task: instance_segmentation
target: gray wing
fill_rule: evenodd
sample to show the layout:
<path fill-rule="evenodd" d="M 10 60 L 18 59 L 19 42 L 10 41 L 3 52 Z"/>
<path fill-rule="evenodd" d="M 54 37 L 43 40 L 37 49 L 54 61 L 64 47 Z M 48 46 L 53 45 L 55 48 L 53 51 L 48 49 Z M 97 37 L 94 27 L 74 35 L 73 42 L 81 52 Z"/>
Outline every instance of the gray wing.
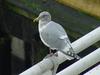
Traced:
<path fill-rule="evenodd" d="M 51 22 L 47 24 L 47 28 L 45 30 L 46 37 L 45 38 L 47 37 L 47 41 L 46 39 L 47 42 L 50 46 L 50 48 L 54 48 L 57 49 L 58 47 L 58 50 L 67 55 L 77 58 L 79 58 L 75 53 L 72 47 L 69 39 L 67 35 L 67 34 L 62 26 L 57 23 L 56 23 L 52 21 Z M 67 53 L 62 50 L 67 46 L 69 47 L 69 51 Z M 48 40 L 49 40 L 49 41 L 48 42 Z"/>
<path fill-rule="evenodd" d="M 58 34 L 60 34 L 58 36 L 59 38 L 63 36 L 69 37 L 67 35 L 67 34 L 64 29 L 61 25 L 53 21 L 52 21 L 47 24 L 50 28 L 50 29 L 54 31 Z"/>
<path fill-rule="evenodd" d="M 74 52 L 72 47 L 71 44 L 71 43 L 67 35 L 67 34 L 62 26 L 58 24 L 57 26 L 56 24 L 56 26 L 60 33 L 62 33 L 60 37 L 58 38 L 64 40 L 65 40 L 65 41 L 67 45 L 70 49 L 73 53 Z M 62 36 L 62 34 L 63 34 L 63 35 Z"/>
<path fill-rule="evenodd" d="M 59 24 L 55 22 L 52 21 L 48 23 L 47 26 L 47 30 L 46 31 L 48 32 L 46 32 L 48 35 L 48 37 L 55 42 L 57 42 L 59 45 L 61 43 L 63 46 L 64 47 L 68 45 L 71 49 L 71 44 L 66 32 L 65 31 L 63 27 Z M 53 39 L 54 39 L 55 40 L 53 40 Z"/>

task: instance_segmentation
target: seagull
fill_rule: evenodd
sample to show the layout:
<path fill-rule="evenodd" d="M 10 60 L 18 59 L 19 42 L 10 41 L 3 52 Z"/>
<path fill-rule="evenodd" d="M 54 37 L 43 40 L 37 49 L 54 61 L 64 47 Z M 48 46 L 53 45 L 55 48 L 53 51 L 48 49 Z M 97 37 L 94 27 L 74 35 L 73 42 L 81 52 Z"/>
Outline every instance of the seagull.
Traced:
<path fill-rule="evenodd" d="M 40 13 L 38 17 L 33 20 L 35 23 L 35 21 L 39 21 L 38 27 L 40 38 L 44 45 L 45 45 L 50 48 L 50 52 L 51 54 L 51 50 L 56 50 L 62 52 L 64 54 L 73 58 L 80 59 L 80 58 L 74 51 L 71 45 L 71 43 L 68 37 L 66 32 L 63 27 L 59 24 L 51 20 L 51 14 L 49 12 L 45 11 L 44 11 Z M 65 52 L 64 50 L 67 46 L 69 49 L 69 50 Z"/>

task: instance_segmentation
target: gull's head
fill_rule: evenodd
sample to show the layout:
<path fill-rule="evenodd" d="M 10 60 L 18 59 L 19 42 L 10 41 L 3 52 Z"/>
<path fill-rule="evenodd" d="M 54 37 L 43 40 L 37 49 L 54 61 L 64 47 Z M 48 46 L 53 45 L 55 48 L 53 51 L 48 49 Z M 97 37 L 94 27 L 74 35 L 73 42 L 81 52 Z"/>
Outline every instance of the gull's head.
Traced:
<path fill-rule="evenodd" d="M 51 21 L 51 16 L 49 12 L 45 11 L 41 12 L 37 18 L 33 20 L 34 22 L 37 21 Z"/>

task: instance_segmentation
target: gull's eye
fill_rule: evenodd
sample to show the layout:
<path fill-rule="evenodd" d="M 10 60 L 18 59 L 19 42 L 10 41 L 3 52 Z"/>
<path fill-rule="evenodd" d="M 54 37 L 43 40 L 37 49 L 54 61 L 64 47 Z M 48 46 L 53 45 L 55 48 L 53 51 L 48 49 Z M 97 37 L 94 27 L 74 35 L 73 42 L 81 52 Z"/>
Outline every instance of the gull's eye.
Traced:
<path fill-rule="evenodd" d="M 49 15 L 44 15 L 41 17 L 47 17 Z"/>

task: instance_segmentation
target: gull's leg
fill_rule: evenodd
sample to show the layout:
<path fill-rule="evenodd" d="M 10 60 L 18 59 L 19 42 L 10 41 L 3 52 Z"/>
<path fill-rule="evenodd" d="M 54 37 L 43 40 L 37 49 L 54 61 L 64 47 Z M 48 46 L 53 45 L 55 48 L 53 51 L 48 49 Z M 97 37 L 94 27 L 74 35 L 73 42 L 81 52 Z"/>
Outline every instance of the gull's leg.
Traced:
<path fill-rule="evenodd" d="M 58 57 L 58 53 L 57 51 L 54 55 Z"/>
<path fill-rule="evenodd" d="M 49 53 L 51 57 L 53 54 L 52 49 L 49 48 Z"/>
<path fill-rule="evenodd" d="M 49 48 L 49 49 L 50 56 L 54 56 L 52 55 L 57 56 L 58 56 L 58 53 L 56 49 L 53 50 Z"/>
<path fill-rule="evenodd" d="M 52 51 L 49 47 L 49 54 L 48 54 L 43 58 L 45 59 L 50 57 L 54 55 L 52 52 Z"/>
<path fill-rule="evenodd" d="M 53 53 L 52 52 L 52 51 L 49 47 L 49 54 Z"/>
<path fill-rule="evenodd" d="M 54 56 L 58 57 L 56 56 L 58 56 L 58 52 L 56 51 L 59 51 L 55 49 L 54 51 L 53 49 L 54 53 L 53 52 Z"/>

